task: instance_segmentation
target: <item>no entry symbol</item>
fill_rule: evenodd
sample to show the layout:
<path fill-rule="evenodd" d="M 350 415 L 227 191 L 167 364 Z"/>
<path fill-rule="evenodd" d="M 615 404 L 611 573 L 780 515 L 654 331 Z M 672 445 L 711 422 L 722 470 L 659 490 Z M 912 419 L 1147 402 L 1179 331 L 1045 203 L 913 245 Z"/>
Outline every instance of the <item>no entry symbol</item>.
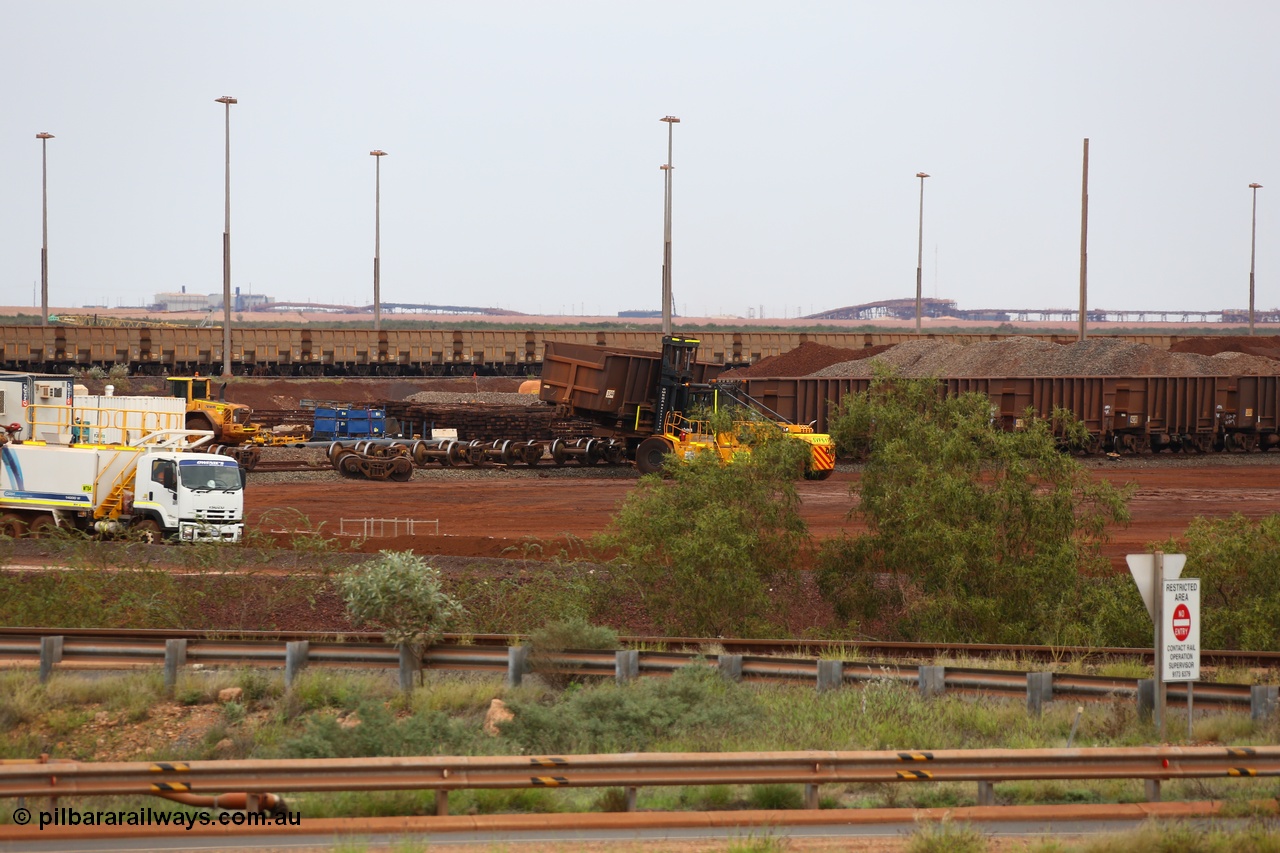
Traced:
<path fill-rule="evenodd" d="M 1184 604 L 1178 604 L 1174 610 L 1172 620 L 1172 631 L 1174 636 L 1177 641 L 1181 642 L 1186 640 L 1190 633 L 1191 625 L 1191 618 L 1189 608 Z"/>

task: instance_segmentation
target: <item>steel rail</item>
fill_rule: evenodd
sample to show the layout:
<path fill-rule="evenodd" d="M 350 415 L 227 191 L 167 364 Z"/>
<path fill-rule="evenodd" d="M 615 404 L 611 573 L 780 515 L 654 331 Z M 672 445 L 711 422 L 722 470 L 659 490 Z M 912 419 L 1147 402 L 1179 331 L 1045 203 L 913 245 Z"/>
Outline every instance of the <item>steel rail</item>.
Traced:
<path fill-rule="evenodd" d="M 1137 748 L 765 752 L 761 753 L 641 753 L 589 755 L 296 759 L 168 762 L 121 762 L 0 765 L 0 797 L 52 797 L 102 795 L 209 794 L 231 790 L 247 792 L 338 792 L 384 790 L 449 790 L 557 787 L 626 787 L 770 784 L 829 784 L 911 782 L 985 782 L 1052 780 L 1258 778 L 1280 776 L 1280 746 L 1252 747 L 1159 747 Z"/>
<path fill-rule="evenodd" d="M 86 637 L 64 635 L 58 666 L 68 669 L 129 669 L 164 665 L 167 639 L 156 637 L 124 641 L 101 635 Z M 288 656 L 286 645 L 280 641 L 195 639 L 186 644 L 185 664 L 206 667 L 260 666 L 284 667 Z M 310 666 L 395 670 L 400 667 L 399 650 L 381 640 L 371 641 L 366 637 L 357 642 L 308 642 L 304 664 Z M 508 647 L 451 643 L 433 644 L 422 657 L 423 669 L 462 672 L 508 673 L 511 659 Z M 944 666 L 943 686 L 946 690 L 1013 697 L 1027 696 L 1028 671 Z M 752 682 L 817 683 L 819 659 L 740 656 L 740 679 Z M 1137 697 L 1139 679 L 1053 673 L 1051 695 L 1089 700 L 1104 700 Z M 619 673 L 616 651 L 566 651 L 549 655 L 545 665 L 565 674 L 609 679 Z M 886 681 L 910 685 L 920 683 L 922 667 L 910 664 L 888 665 L 855 661 L 841 661 L 841 685 Z M 724 655 L 642 650 L 636 653 L 638 674 L 644 676 L 668 676 L 683 667 L 696 664 L 722 666 L 729 660 Z M 1253 701 L 1251 685 L 1195 682 L 1194 701 L 1202 705 L 1249 707 Z M 42 650 L 41 637 L 21 636 L 6 632 L 0 638 L 0 666 L 40 666 Z M 1167 688 L 1169 699 L 1185 701 L 1188 691 L 1186 683 L 1172 683 Z"/>
<path fill-rule="evenodd" d="M 1154 654 L 1150 648 L 1016 645 L 1008 644 L 896 642 L 865 640 L 816 640 L 670 637 L 624 635 L 618 638 L 624 647 L 703 652 L 718 649 L 730 654 L 815 656 L 842 653 L 848 657 L 883 657 L 891 659 L 984 658 L 988 657 L 1052 661 L 1138 658 L 1150 664 Z M 112 629 L 37 627 L 0 627 L 0 643 L 8 636 L 24 637 L 53 636 L 99 637 L 132 641 L 146 639 L 311 641 L 315 642 L 382 643 L 382 636 L 374 632 L 218 630 L 197 631 L 181 629 Z M 1202 650 L 1201 665 L 1280 667 L 1280 652 L 1232 650 Z M 443 642 L 485 646 L 514 646 L 526 640 L 525 634 L 467 634 L 445 633 Z"/>

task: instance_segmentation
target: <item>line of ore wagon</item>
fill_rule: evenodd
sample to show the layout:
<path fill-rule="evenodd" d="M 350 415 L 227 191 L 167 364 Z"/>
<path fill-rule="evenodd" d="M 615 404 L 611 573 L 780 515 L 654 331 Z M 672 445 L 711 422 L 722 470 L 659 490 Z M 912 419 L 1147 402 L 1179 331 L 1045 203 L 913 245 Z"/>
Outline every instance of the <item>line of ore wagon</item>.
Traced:
<path fill-rule="evenodd" d="M 487 329 L 388 329 L 263 328 L 254 326 L 231 328 L 231 367 L 237 375 L 280 376 L 533 375 L 541 371 L 547 342 L 657 352 L 663 347 L 661 331 L 624 328 L 588 331 Z M 223 365 L 222 328 L 81 326 L 0 325 L 0 369 L 40 373 L 64 373 L 70 368 L 126 366 L 131 373 L 156 374 L 221 373 Z M 855 350 L 921 339 L 907 331 L 847 332 L 708 331 L 701 334 L 700 360 L 710 364 L 744 367 L 810 343 Z M 1167 349 L 1182 338 L 1173 335 L 1119 334 L 1110 337 Z M 973 333 L 924 334 L 925 339 L 958 343 L 993 341 L 1006 335 Z M 1046 342 L 1066 343 L 1074 340 L 1074 334 L 1024 334 Z"/>
<path fill-rule="evenodd" d="M 1110 376 L 939 378 L 942 394 L 977 392 L 990 397 L 993 417 L 1006 429 L 1019 429 L 1029 409 L 1043 417 L 1060 408 L 1073 412 L 1094 437 L 1090 450 L 1127 454 L 1153 452 L 1239 452 L 1271 449 L 1280 446 L 1280 377 L 1272 375 L 1239 375 L 1231 376 Z M 818 432 L 828 432 L 830 416 L 846 395 L 868 390 L 871 378 L 798 377 L 794 378 L 746 378 L 737 380 L 749 395 L 795 423 L 814 423 Z"/>

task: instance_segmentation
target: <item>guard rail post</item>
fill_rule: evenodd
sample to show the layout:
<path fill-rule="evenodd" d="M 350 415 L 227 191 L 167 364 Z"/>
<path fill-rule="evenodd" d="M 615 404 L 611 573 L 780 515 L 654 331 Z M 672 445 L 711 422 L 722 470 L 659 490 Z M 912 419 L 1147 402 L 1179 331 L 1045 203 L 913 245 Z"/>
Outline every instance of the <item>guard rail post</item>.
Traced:
<path fill-rule="evenodd" d="M 922 696 L 926 698 L 943 695 L 945 691 L 945 666 L 919 666 L 919 689 Z"/>
<path fill-rule="evenodd" d="M 164 689 L 170 693 L 175 689 L 179 668 L 185 665 L 187 654 L 187 639 L 166 639 L 165 644 L 164 673 Z"/>
<path fill-rule="evenodd" d="M 1265 722 L 1275 715 L 1280 698 L 1280 686 L 1252 685 L 1250 689 L 1250 697 L 1251 719 L 1255 722 Z"/>
<path fill-rule="evenodd" d="M 817 660 L 817 691 L 820 693 L 839 688 L 843 685 L 843 660 Z"/>
<path fill-rule="evenodd" d="M 444 817 L 448 815 L 448 797 L 449 791 L 446 789 L 437 789 L 435 796 L 435 812 L 436 816 Z"/>
<path fill-rule="evenodd" d="M 309 652 L 309 641 L 292 641 L 286 643 L 285 676 L 285 688 L 290 689 L 298 674 L 306 665 Z"/>
<path fill-rule="evenodd" d="M 1151 721 L 1153 717 L 1156 699 L 1155 679 L 1138 679 L 1136 692 L 1137 710 L 1137 716 L 1140 721 Z"/>
<path fill-rule="evenodd" d="M 990 781 L 979 781 L 977 792 L 977 806 L 995 806 L 994 782 Z"/>
<path fill-rule="evenodd" d="M 738 682 L 742 680 L 743 666 L 743 655 L 729 654 L 722 654 L 718 656 L 717 663 L 720 674 L 726 679 L 732 682 Z"/>
<path fill-rule="evenodd" d="M 815 783 L 806 783 L 804 786 L 804 808 L 808 810 L 816 810 L 820 808 L 819 793 L 819 786 Z"/>
<path fill-rule="evenodd" d="M 62 660 L 63 654 L 63 636 L 47 636 L 40 638 L 39 682 L 43 683 L 47 682 L 52 673 L 54 665 Z"/>
<path fill-rule="evenodd" d="M 421 659 L 416 649 L 410 643 L 403 643 L 397 646 L 398 656 L 398 663 L 399 685 L 403 692 L 409 693 L 413 690 L 415 673 L 421 672 Z"/>
<path fill-rule="evenodd" d="M 1146 779 L 1144 782 L 1145 795 L 1148 802 L 1161 802 L 1161 780 L 1157 779 Z"/>
<path fill-rule="evenodd" d="M 508 687 L 519 687 L 522 683 L 522 679 L 527 667 L 527 662 L 529 647 L 525 645 L 507 647 L 508 657 L 506 683 Z"/>
<path fill-rule="evenodd" d="M 625 789 L 624 810 L 627 812 L 634 812 L 636 809 L 638 792 L 638 788 L 634 787 L 628 787 Z"/>
<path fill-rule="evenodd" d="M 1028 712 L 1037 717 L 1041 716 L 1044 704 L 1053 700 L 1053 672 L 1029 672 L 1026 677 L 1027 681 L 1027 706 Z"/>
<path fill-rule="evenodd" d="M 617 684 L 626 684 L 639 676 L 639 669 L 638 650 L 620 650 L 615 653 L 615 676 Z"/>

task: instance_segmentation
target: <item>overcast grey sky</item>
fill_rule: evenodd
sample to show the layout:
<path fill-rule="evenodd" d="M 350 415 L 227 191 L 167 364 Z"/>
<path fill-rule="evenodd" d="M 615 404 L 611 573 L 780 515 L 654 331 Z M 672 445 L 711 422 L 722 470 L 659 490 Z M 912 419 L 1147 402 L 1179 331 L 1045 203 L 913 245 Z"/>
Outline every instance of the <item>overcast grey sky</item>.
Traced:
<path fill-rule="evenodd" d="M 606 313 L 659 306 L 666 115 L 675 115 L 673 281 L 678 312 L 741 315 L 761 305 L 769 318 L 914 294 L 920 171 L 925 170 L 923 290 L 971 308 L 1075 306 L 1078 298 L 1082 139 L 1090 138 L 1090 307 L 1215 309 L 1248 305 L 1251 182 L 1258 182 L 1257 306 L 1280 306 L 1280 115 L 1277 111 L 1279 2 L 1254 2 L 634 2 L 25 2 L 2 0 L 0 57 L 7 92 L 0 144 L 0 283 L 12 294 L 0 303 L 29 305 L 40 276 L 40 131 L 48 131 L 50 304 L 145 304 L 159 291 L 220 292 L 222 280 L 224 94 L 240 99 L 231 109 L 232 285 L 283 299 L 368 305 L 372 299 L 375 147 L 382 149 L 382 294 L 384 301 L 497 306 L 521 311 Z"/>

